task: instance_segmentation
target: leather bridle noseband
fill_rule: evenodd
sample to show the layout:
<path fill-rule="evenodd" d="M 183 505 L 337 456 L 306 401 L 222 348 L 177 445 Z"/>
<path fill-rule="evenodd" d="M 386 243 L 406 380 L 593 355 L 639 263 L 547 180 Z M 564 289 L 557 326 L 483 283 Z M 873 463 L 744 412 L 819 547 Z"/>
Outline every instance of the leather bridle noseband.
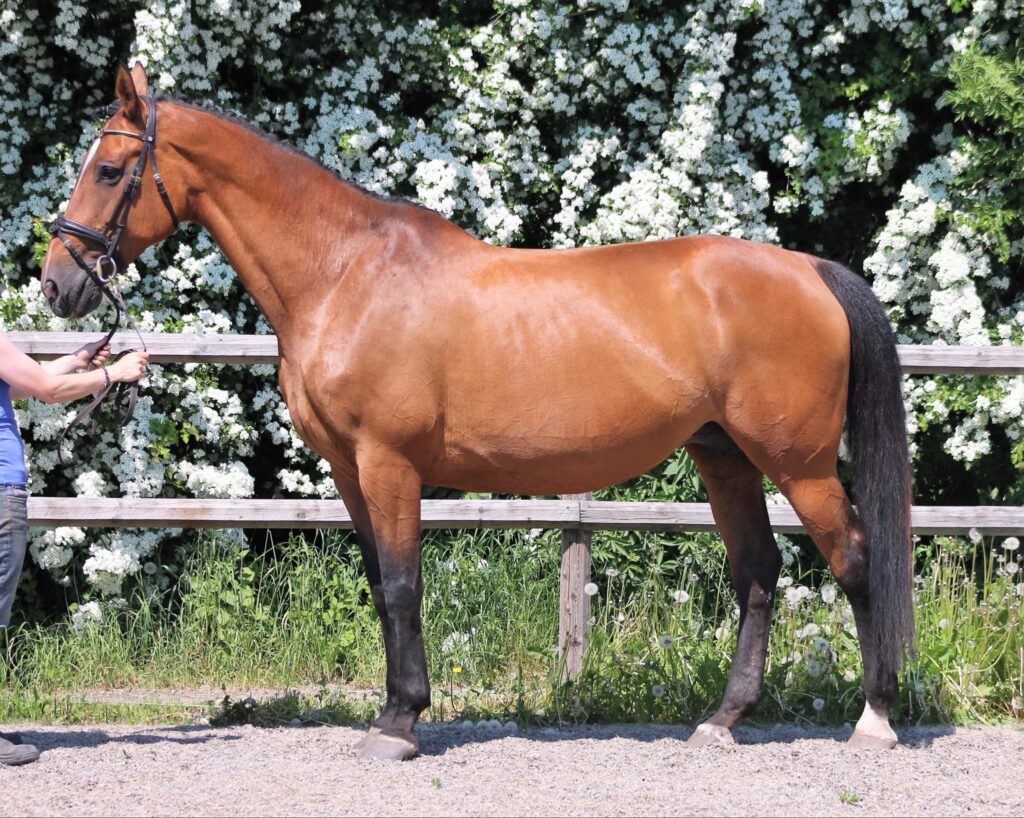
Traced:
<path fill-rule="evenodd" d="M 114 304 L 116 312 L 114 324 L 105 336 L 104 345 L 110 342 L 120 325 L 122 313 L 131 321 L 131 316 L 124 301 L 113 280 L 115 274 L 122 271 L 126 266 L 119 252 L 119 243 L 126 227 L 131 208 L 138 197 L 147 160 L 151 162 L 154 181 L 162 201 L 171 218 L 176 229 L 180 224 L 157 168 L 155 139 L 156 133 L 156 107 L 152 96 L 142 96 L 147 108 L 147 119 L 144 133 L 113 129 L 100 129 L 97 136 L 116 135 L 137 139 L 142 142 L 142 150 L 104 233 L 60 214 L 50 231 L 63 245 L 73 260 Z M 98 392 L 91 403 L 80 411 L 64 431 L 58 443 L 58 456 L 61 463 L 66 465 L 63 453 L 63 439 L 72 428 L 95 413 L 104 402 L 112 399 L 114 404 L 114 421 L 119 426 L 125 426 L 133 416 L 138 394 L 138 382 L 112 384 L 108 383 Z M 102 248 L 102 252 L 91 268 L 71 242 L 71 237 Z M 141 334 L 133 327 L 144 350 L 146 346 Z M 118 354 L 117 359 L 135 350 L 125 350 Z"/>

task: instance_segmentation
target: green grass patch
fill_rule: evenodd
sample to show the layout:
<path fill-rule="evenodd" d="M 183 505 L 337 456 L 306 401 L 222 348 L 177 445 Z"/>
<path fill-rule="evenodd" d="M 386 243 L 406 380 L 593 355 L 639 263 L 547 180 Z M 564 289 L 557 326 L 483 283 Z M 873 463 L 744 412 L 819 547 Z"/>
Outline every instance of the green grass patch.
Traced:
<path fill-rule="evenodd" d="M 337 535 L 289 540 L 259 552 L 225 545 L 213 535 L 191 556 L 177 586 L 161 591 L 141 580 L 130 599 L 103 602 L 101 622 L 23 624 L 0 636 L 0 720 L 55 722 L 189 720 L 204 712 L 217 723 L 358 723 L 368 721 L 380 706 L 380 696 L 328 696 L 326 683 L 378 689 L 384 685 L 384 652 L 378 624 L 352 537 Z M 723 694 L 734 646 L 738 611 L 728 577 L 724 549 L 716 537 L 611 532 L 595 534 L 591 639 L 582 674 L 574 684 L 561 685 L 557 655 L 559 532 L 431 532 L 424 544 L 424 629 L 434 693 L 430 719 L 515 719 L 519 724 L 609 721 L 693 723 L 714 710 Z M 939 537 L 921 548 L 916 586 L 919 656 L 906 670 L 896 718 L 902 721 L 998 722 L 1024 719 L 1024 634 L 1020 574 L 1012 571 L 1015 554 L 997 542 L 977 543 Z M 858 645 L 849 607 L 815 553 L 782 540 L 786 565 L 778 596 L 760 718 L 829 725 L 856 720 L 863 706 Z M 93 687 L 287 687 L 310 684 L 324 687 L 320 695 L 288 694 L 265 701 L 225 699 L 215 707 L 87 704 L 74 693 Z"/>

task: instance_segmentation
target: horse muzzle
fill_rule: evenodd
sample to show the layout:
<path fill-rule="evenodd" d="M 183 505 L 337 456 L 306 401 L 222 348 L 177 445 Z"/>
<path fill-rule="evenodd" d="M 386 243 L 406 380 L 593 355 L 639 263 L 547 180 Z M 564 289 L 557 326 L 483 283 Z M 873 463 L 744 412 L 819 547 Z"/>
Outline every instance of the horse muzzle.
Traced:
<path fill-rule="evenodd" d="M 77 270 L 76 273 L 63 276 L 63 284 L 51 277 L 46 278 L 42 285 L 44 295 L 54 315 L 61 318 L 82 317 L 94 311 L 102 303 L 103 293 L 87 274 Z"/>

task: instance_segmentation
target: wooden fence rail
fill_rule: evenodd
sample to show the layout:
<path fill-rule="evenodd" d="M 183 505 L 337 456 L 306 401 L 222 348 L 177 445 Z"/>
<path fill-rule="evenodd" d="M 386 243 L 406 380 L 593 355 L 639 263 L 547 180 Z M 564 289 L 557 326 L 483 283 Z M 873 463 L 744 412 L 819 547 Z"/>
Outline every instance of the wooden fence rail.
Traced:
<path fill-rule="evenodd" d="M 278 342 L 274 335 L 246 335 L 142 333 L 142 337 L 151 353 L 151 361 L 157 363 L 276 364 L 278 360 Z M 1024 373 L 1024 346 L 997 346 L 981 347 L 900 345 L 898 349 L 901 363 L 905 374 L 968 374 L 1011 375 Z M 97 340 L 103 333 L 65 332 L 36 332 L 14 331 L 6 334 L 16 345 L 28 354 L 41 359 L 56 358 L 89 341 Z M 113 352 L 138 347 L 138 338 L 133 332 L 121 331 L 113 338 Z"/>
<path fill-rule="evenodd" d="M 421 524 L 426 528 L 550 528 L 563 530 L 559 641 L 567 678 L 578 674 L 586 644 L 590 597 L 582 592 L 590 571 L 590 530 L 710 531 L 715 529 L 709 505 L 697 503 L 650 503 L 595 501 L 588 495 L 568 495 L 556 500 L 425 500 Z M 248 500 L 56 497 L 31 497 L 29 503 L 30 525 L 47 527 L 66 526 L 201 528 L 351 528 L 351 519 L 339 500 Z M 152 363 L 277 364 L 279 352 L 276 336 L 268 335 L 218 335 L 142 333 Z M 1024 375 L 1024 346 L 966 347 L 900 345 L 898 351 L 904 374 Z M 912 526 L 917 534 L 965 534 L 972 528 L 987 536 L 1024 534 L 1024 507 L 913 507 Z M 27 354 L 44 360 L 57 357 L 100 337 L 101 333 L 9 332 L 8 337 Z M 787 504 L 768 507 L 772 528 L 783 533 L 803 530 L 795 514 Z M 139 346 L 135 333 L 119 332 L 112 341 L 113 352 Z"/>
<path fill-rule="evenodd" d="M 257 528 L 280 529 L 351 529 L 351 518 L 341 500 L 251 499 L 193 499 L 32 496 L 28 508 L 30 525 L 38 527 L 72 526 L 130 528 Z M 488 528 L 493 529 L 557 529 L 565 531 L 624 530 L 641 531 L 712 531 L 716 529 L 708 503 L 598 501 L 568 496 L 555 500 L 423 500 L 421 528 L 430 529 Z M 913 506 L 912 526 L 915 534 L 967 534 L 972 528 L 987 536 L 1024 535 L 1024 507 L 973 506 L 955 507 Z M 768 507 L 772 529 L 782 533 L 795 533 L 804 530 L 790 505 L 782 503 Z"/>

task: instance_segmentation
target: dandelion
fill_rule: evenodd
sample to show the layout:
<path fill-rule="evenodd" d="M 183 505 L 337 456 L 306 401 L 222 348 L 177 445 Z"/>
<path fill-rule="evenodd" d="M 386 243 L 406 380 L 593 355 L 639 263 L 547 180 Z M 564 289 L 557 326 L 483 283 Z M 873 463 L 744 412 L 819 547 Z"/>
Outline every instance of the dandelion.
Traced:
<path fill-rule="evenodd" d="M 792 585 L 793 581 L 792 577 L 787 576 L 783 576 L 778 579 L 777 584 L 777 588 L 786 588 Z"/>
<path fill-rule="evenodd" d="M 1018 583 L 1015 587 L 1016 595 L 1024 597 L 1024 582 Z"/>
<path fill-rule="evenodd" d="M 812 706 L 815 711 L 820 713 L 824 709 L 825 701 L 821 698 L 815 698 L 812 703 Z"/>
<path fill-rule="evenodd" d="M 830 648 L 830 643 L 825 639 L 820 637 L 816 637 L 813 641 L 814 649 L 821 653 L 826 653 Z"/>
<path fill-rule="evenodd" d="M 455 665 L 452 669 L 454 674 L 459 674 L 463 673 L 463 667 L 460 665 Z"/>
<path fill-rule="evenodd" d="M 690 595 L 685 590 L 679 589 L 673 594 L 673 598 L 676 604 L 684 604 L 689 601 Z"/>
<path fill-rule="evenodd" d="M 856 679 L 856 672 L 852 669 L 846 669 L 843 674 L 843 679 L 847 682 L 854 682 Z"/>
<path fill-rule="evenodd" d="M 821 675 L 823 668 L 822 664 L 818 660 L 811 659 L 806 663 L 806 667 L 808 675 L 815 678 Z"/>
<path fill-rule="evenodd" d="M 820 632 L 820 628 L 815 623 L 810 623 L 797 631 L 796 636 L 801 639 L 818 636 Z"/>
<path fill-rule="evenodd" d="M 619 576 L 620 572 L 618 569 L 612 568 L 608 568 L 605 573 L 607 577 L 612 578 Z"/>
<path fill-rule="evenodd" d="M 651 693 L 654 698 L 659 699 L 663 698 L 666 694 L 666 689 L 662 685 L 656 684 L 651 687 Z"/>
<path fill-rule="evenodd" d="M 673 637 L 670 635 L 663 635 L 659 640 L 659 646 L 662 648 L 667 648 L 671 647 L 674 641 Z"/>
<path fill-rule="evenodd" d="M 1019 567 L 1017 563 L 1012 561 L 1006 563 L 1003 567 L 1003 571 L 1006 576 L 1012 576 L 1018 571 Z"/>
<path fill-rule="evenodd" d="M 148 575 L 155 575 L 158 569 L 156 564 L 150 561 L 145 563 L 143 567 L 144 573 Z"/>
<path fill-rule="evenodd" d="M 976 527 L 972 527 L 969 531 L 968 535 L 971 542 L 976 545 L 980 544 L 983 538 L 982 534 Z"/>
<path fill-rule="evenodd" d="M 719 640 L 724 640 L 728 638 L 731 632 L 731 630 L 726 623 L 722 623 L 715 631 L 715 638 Z"/>
<path fill-rule="evenodd" d="M 1003 541 L 1002 548 L 1008 551 L 1014 551 L 1018 549 L 1020 545 L 1020 540 L 1016 537 L 1008 537 Z"/>
<path fill-rule="evenodd" d="M 831 605 L 835 603 L 837 596 L 836 586 L 830 584 L 822 587 L 820 591 L 820 595 L 823 602 L 829 605 Z"/>
<path fill-rule="evenodd" d="M 595 596 L 598 592 L 598 588 L 596 584 L 591 582 L 584 585 L 584 593 L 588 596 Z"/>
<path fill-rule="evenodd" d="M 796 609 L 802 601 L 811 595 L 810 589 L 805 586 L 800 585 L 786 589 L 785 597 L 787 606 L 791 609 Z"/>

